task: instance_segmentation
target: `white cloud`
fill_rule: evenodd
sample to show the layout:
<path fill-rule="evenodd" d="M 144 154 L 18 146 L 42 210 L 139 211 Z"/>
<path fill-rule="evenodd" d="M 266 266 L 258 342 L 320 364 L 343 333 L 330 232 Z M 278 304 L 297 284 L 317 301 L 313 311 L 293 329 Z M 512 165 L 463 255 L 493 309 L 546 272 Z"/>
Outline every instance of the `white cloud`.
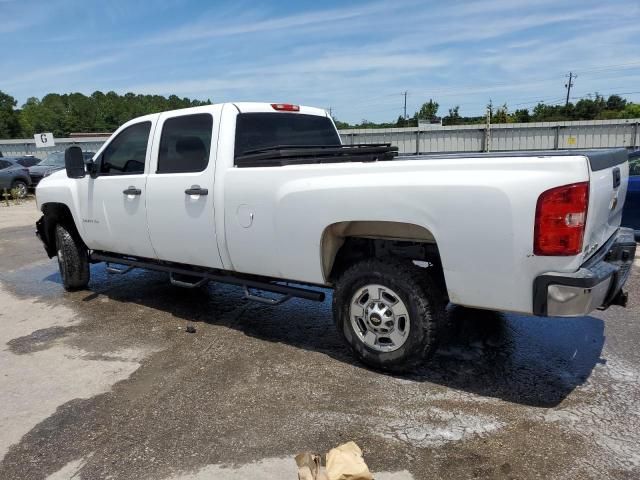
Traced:
<path fill-rule="evenodd" d="M 244 23 L 223 23 L 213 24 L 200 21 L 172 30 L 167 31 L 143 40 L 141 44 L 151 45 L 156 44 L 169 44 L 178 42 L 193 41 L 209 38 L 230 36 L 278 30 L 289 30 L 295 28 L 306 27 L 354 19 L 377 14 L 382 14 L 387 11 L 410 5 L 415 2 L 397 0 L 392 4 L 385 2 L 378 2 L 363 6 L 325 10 L 319 10 L 297 14 L 260 20 L 254 20 Z"/>
<path fill-rule="evenodd" d="M 5 88 L 17 85 L 22 85 L 32 83 L 49 83 L 49 84 L 63 80 L 71 74 L 87 71 L 106 64 L 118 61 L 123 56 L 119 55 L 113 55 L 91 60 L 83 61 L 60 65 L 53 65 L 28 71 L 3 80 L 3 85 Z"/>

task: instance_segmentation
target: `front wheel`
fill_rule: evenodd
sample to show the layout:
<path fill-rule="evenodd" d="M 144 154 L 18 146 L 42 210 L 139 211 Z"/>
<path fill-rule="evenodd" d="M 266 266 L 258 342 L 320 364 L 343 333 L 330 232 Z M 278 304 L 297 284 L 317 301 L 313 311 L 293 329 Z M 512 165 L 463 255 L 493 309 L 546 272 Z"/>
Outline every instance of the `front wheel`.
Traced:
<path fill-rule="evenodd" d="M 28 188 L 27 183 L 21 180 L 18 180 L 14 181 L 11 188 L 12 192 L 13 195 L 17 198 L 22 199 L 26 197 L 28 193 Z"/>
<path fill-rule="evenodd" d="M 445 314 L 445 306 L 442 300 L 443 296 L 440 290 L 424 270 L 414 265 L 410 261 L 369 259 L 357 263 L 347 269 L 337 281 L 333 299 L 333 312 L 337 327 L 358 358 L 364 363 L 372 367 L 393 372 L 399 372 L 409 370 L 422 363 L 435 351 L 438 331 Z"/>
<path fill-rule="evenodd" d="M 55 230 L 57 255 L 60 272 L 63 282 L 63 286 L 67 291 L 71 291 L 81 289 L 87 286 L 90 276 L 89 261 L 87 249 L 77 233 L 73 230 L 61 224 L 57 224 Z"/>

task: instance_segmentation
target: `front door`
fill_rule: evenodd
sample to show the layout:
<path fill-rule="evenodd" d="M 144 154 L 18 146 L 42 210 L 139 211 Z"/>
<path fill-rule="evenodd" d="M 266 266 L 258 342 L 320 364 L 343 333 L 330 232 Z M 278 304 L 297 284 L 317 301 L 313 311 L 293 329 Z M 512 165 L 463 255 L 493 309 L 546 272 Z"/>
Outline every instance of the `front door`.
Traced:
<path fill-rule="evenodd" d="M 150 236 L 159 259 L 187 264 L 216 268 L 222 268 L 215 231 L 213 193 L 217 131 L 220 114 L 220 107 L 211 107 L 202 113 L 176 112 L 161 114 L 155 131 L 151 159 L 151 169 L 147 181 L 147 214 Z"/>
<path fill-rule="evenodd" d="M 148 168 L 150 152 L 149 140 L 155 121 L 155 116 L 147 116 L 142 120 L 124 127 L 102 150 L 97 159 L 99 171 L 97 178 L 85 177 L 82 182 L 79 202 L 82 219 L 85 241 L 91 249 L 149 258 L 156 258 L 148 232 L 146 214 L 146 168 Z"/>

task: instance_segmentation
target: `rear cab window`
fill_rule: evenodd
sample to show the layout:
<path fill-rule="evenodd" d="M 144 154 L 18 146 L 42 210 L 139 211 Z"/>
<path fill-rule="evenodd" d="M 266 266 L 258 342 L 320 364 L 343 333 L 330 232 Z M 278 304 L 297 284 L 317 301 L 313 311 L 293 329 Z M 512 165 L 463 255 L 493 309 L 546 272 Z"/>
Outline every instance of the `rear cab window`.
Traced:
<path fill-rule="evenodd" d="M 271 112 L 257 112 L 255 113 L 241 113 L 237 115 L 235 141 L 235 157 L 257 150 L 279 146 L 337 146 L 341 144 L 337 131 L 329 118 L 323 116 L 294 113 Z"/>
<path fill-rule="evenodd" d="M 197 172 L 203 172 L 208 167 L 211 144 L 213 125 L 213 118 L 211 114 L 205 113 L 201 114 L 184 115 L 167 119 L 163 124 L 158 157 L 157 174 Z"/>

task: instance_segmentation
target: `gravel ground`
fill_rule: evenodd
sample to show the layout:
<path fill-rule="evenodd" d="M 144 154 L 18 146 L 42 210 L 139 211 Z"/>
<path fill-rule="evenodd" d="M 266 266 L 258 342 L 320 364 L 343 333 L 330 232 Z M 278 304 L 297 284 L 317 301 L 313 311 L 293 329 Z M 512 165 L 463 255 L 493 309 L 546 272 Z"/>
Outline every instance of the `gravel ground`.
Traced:
<path fill-rule="evenodd" d="M 547 319 L 450 308 L 451 324 L 434 360 L 409 376 L 391 376 L 368 370 L 354 360 L 333 328 L 329 300 L 321 304 L 295 300 L 276 308 L 246 302 L 239 288 L 213 284 L 194 291 L 172 287 L 164 274 L 135 270 L 126 276 L 109 276 L 102 265 L 92 266 L 92 280 L 87 291 L 64 293 L 54 260 L 48 260 L 34 235 L 35 205 L 32 201 L 20 206 L 0 207 L 0 473 L 1 479 L 284 479 L 296 479 L 293 456 L 304 449 L 321 452 L 350 439 L 360 444 L 376 479 L 397 480 L 451 478 L 640 479 L 640 258 L 629 281 L 630 305 L 576 319 Z M 187 323 L 195 324 L 197 333 L 185 333 Z"/>

